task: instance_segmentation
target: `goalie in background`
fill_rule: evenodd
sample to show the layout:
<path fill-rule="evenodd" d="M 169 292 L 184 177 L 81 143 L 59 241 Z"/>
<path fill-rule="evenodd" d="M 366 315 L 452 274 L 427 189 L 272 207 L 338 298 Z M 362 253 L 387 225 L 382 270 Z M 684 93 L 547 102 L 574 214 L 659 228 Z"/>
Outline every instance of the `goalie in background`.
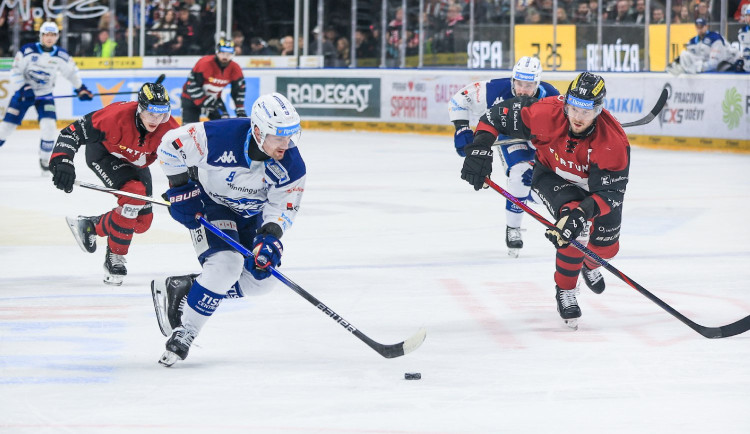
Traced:
<path fill-rule="evenodd" d="M 698 17 L 695 21 L 695 26 L 698 34 L 689 41 L 687 46 L 674 61 L 667 66 L 666 71 L 674 75 L 678 75 L 682 73 L 693 74 L 708 72 L 720 72 L 735 71 L 736 65 L 739 55 L 724 39 L 719 33 L 709 30 L 707 20 Z"/>
<path fill-rule="evenodd" d="M 77 66 L 68 52 L 56 45 L 59 37 L 59 29 L 55 22 L 43 22 L 39 29 L 39 42 L 26 44 L 17 53 L 12 64 L 10 82 L 12 97 L 0 127 L 0 146 L 2 146 L 12 133 L 21 123 L 28 109 L 34 105 L 38 115 L 41 139 L 39 153 L 39 162 L 41 169 L 45 172 L 49 170 L 49 160 L 58 132 L 54 99 L 43 99 L 39 97 L 51 96 L 54 89 L 58 71 L 72 84 L 80 101 L 91 101 L 93 96 L 80 79 Z"/>
<path fill-rule="evenodd" d="M 152 178 L 148 166 L 156 160 L 156 151 L 165 132 L 180 126 L 171 115 L 171 107 L 167 90 L 161 84 L 145 83 L 138 92 L 138 101 L 114 103 L 84 116 L 62 130 L 55 144 L 50 163 L 54 185 L 67 193 L 72 192 L 76 176 L 74 162 L 75 153 L 84 145 L 87 165 L 101 180 L 106 187 L 141 195 L 152 195 Z M 104 266 L 104 284 L 121 285 L 126 274 L 125 256 L 128 252 L 134 233 L 144 233 L 150 226 L 153 218 L 151 203 L 119 195 L 116 208 L 98 216 L 65 217 L 78 245 L 86 252 L 95 253 L 97 236 L 108 237 Z"/>
<path fill-rule="evenodd" d="M 221 38 L 216 46 L 216 51 L 214 55 L 207 55 L 201 58 L 192 69 L 184 86 L 181 98 L 182 118 L 182 125 L 199 122 L 202 112 L 209 120 L 213 120 L 231 117 L 221 97 L 222 91 L 227 85 L 231 85 L 231 96 L 234 102 L 236 117 L 246 117 L 245 105 L 245 85 L 244 76 L 240 67 L 233 59 L 235 51 L 234 42 Z"/>

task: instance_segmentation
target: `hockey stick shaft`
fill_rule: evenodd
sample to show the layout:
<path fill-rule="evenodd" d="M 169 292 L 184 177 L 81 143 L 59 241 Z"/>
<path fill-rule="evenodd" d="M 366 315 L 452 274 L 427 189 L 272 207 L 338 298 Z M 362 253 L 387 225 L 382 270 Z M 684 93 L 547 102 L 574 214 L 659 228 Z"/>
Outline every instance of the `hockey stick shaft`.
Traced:
<path fill-rule="evenodd" d="M 630 286 L 676 318 L 706 338 L 723 338 L 732 336 L 743 333 L 750 330 L 750 315 L 731 324 L 719 327 L 708 327 L 700 325 L 689 319 L 627 276 L 608 262 L 594 253 L 585 246 L 575 240 L 571 240 L 571 244 Z M 538 221 L 549 228 L 554 228 L 554 225 L 517 198 L 492 181 L 490 178 L 486 178 L 485 183 L 503 196 L 528 213 Z"/>
<path fill-rule="evenodd" d="M 397 344 L 387 345 L 376 342 L 363 333 L 352 324 L 290 279 L 274 268 L 269 265 L 268 269 L 274 277 L 318 308 L 321 312 L 335 321 L 385 358 L 393 358 L 405 355 L 417 349 L 422 344 L 426 337 L 426 331 L 423 327 L 415 335 Z M 74 185 L 93 190 L 108 193 L 118 196 L 130 197 L 166 207 L 171 205 L 167 202 L 150 197 L 83 182 L 76 180 Z M 253 253 L 208 221 L 204 217 L 199 215 L 197 219 L 206 229 L 227 243 L 245 257 L 253 257 Z"/>
<path fill-rule="evenodd" d="M 668 98 L 668 91 L 665 87 L 661 93 L 659 98 L 657 102 L 650 112 L 644 117 L 638 120 L 631 122 L 623 123 L 620 125 L 624 128 L 644 125 L 650 123 L 662 110 Z"/>
<path fill-rule="evenodd" d="M 92 94 L 92 97 L 97 96 L 120 95 L 136 94 L 140 91 L 123 91 L 121 92 L 114 92 L 98 93 Z M 72 95 L 50 96 L 41 97 L 38 99 L 43 99 L 45 100 L 67 98 L 73 98 L 78 97 L 77 93 Z M 161 84 L 166 77 L 165 74 L 161 74 L 154 83 Z"/>
<path fill-rule="evenodd" d="M 288 287 L 320 310 L 324 315 L 328 316 L 385 358 L 393 358 L 405 355 L 417 349 L 422 343 L 426 336 L 426 329 L 420 329 L 414 336 L 400 343 L 391 345 L 384 345 L 377 342 L 368 337 L 352 324 L 297 284 L 270 265 L 267 269 L 275 277 Z M 238 252 L 246 257 L 253 257 L 253 253 L 200 215 L 197 219 L 205 228 L 227 243 Z"/>

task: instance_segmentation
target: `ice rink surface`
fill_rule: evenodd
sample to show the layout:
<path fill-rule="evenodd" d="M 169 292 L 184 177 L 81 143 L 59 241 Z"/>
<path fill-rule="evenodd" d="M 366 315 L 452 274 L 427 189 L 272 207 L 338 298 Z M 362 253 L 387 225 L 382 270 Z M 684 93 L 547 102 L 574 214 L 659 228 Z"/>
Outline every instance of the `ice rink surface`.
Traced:
<path fill-rule="evenodd" d="M 39 173 L 37 162 L 38 131 L 17 131 L 0 151 L 0 432 L 5 433 L 544 433 L 750 433 L 750 333 L 716 341 L 702 337 L 605 270 L 607 290 L 599 296 L 582 286 L 579 301 L 583 314 L 578 332 L 567 329 L 557 314 L 554 299 L 554 249 L 543 236 L 542 226 L 527 216 L 523 222 L 525 247 L 517 260 L 506 256 L 504 198 L 492 190 L 475 191 L 459 177 L 461 164 L 448 137 L 350 132 L 304 132 L 300 149 L 309 169 L 306 191 L 296 224 L 284 238 L 285 252 L 280 270 L 377 342 L 396 343 L 426 326 L 427 338 L 420 350 L 397 359 L 384 359 L 280 282 L 269 295 L 224 301 L 195 342 L 187 360 L 167 369 L 156 364 L 166 341 L 157 328 L 149 287 L 151 279 L 200 271 L 187 232 L 159 208 L 150 232 L 135 237 L 128 259 L 128 277 L 121 288 L 102 284 L 103 238 L 95 254 L 82 253 L 65 224 L 64 215 L 99 215 L 115 205 L 113 196 L 79 188 L 66 195 Z M 651 150 L 635 146 L 632 152 L 631 179 L 625 201 L 621 252 L 611 263 L 690 319 L 707 326 L 726 325 L 750 314 L 750 156 Z M 99 183 L 80 154 L 76 162 L 79 180 Z M 158 166 L 152 168 L 157 193 L 165 191 L 167 182 Z M 422 372 L 421 381 L 404 381 L 404 372 Z M 497 158 L 493 180 L 506 185 Z"/>

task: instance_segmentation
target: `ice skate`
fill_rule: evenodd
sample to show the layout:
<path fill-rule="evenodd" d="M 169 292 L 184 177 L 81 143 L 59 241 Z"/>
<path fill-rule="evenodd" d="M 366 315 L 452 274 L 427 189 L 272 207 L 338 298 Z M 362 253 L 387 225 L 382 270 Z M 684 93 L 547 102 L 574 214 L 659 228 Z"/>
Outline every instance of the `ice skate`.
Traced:
<path fill-rule="evenodd" d="M 127 274 L 127 270 L 125 266 L 126 260 L 124 255 L 119 255 L 112 252 L 109 247 L 107 247 L 104 266 L 105 274 L 103 283 L 111 285 L 118 286 L 122 285 L 123 279 Z"/>
<path fill-rule="evenodd" d="M 48 161 L 43 160 L 45 159 L 40 158 L 39 162 L 40 168 L 40 172 L 41 176 L 51 176 L 51 172 L 49 168 Z"/>
<path fill-rule="evenodd" d="M 182 325 L 181 322 L 181 316 L 187 299 L 187 295 L 197 275 L 196 273 L 191 275 L 167 277 L 165 280 L 155 280 L 151 282 L 151 292 L 157 319 L 161 333 L 165 336 L 170 336 L 173 330 Z"/>
<path fill-rule="evenodd" d="M 666 67 L 666 71 L 675 76 L 679 76 L 681 74 L 685 72 L 684 68 L 677 62 L 672 62 Z"/>
<path fill-rule="evenodd" d="M 561 317 L 567 326 L 574 330 L 578 330 L 578 319 L 581 315 L 581 311 L 577 303 L 576 296 L 578 292 L 578 287 L 570 290 L 563 290 L 556 286 L 556 295 L 557 309 Z"/>
<path fill-rule="evenodd" d="M 506 225 L 506 245 L 508 248 L 508 255 L 515 258 L 519 256 L 520 251 L 523 247 L 523 243 L 520 228 L 512 228 Z"/>
<path fill-rule="evenodd" d="M 71 230 L 76 241 L 79 246 L 84 252 L 93 253 L 96 251 L 96 240 L 97 236 L 95 226 L 98 220 L 98 217 L 90 217 L 78 216 L 77 218 L 71 217 L 66 217 L 66 221 Z"/>
<path fill-rule="evenodd" d="M 586 284 L 593 292 L 597 294 L 601 294 L 605 289 L 605 282 L 601 273 L 598 268 L 593 269 L 588 268 L 584 262 L 581 272 L 583 279 Z"/>
<path fill-rule="evenodd" d="M 168 367 L 180 360 L 185 360 L 194 339 L 197 335 L 197 331 L 195 329 L 187 327 L 179 326 L 173 332 L 171 336 L 166 343 L 166 351 L 164 352 L 159 360 L 159 364 Z"/>

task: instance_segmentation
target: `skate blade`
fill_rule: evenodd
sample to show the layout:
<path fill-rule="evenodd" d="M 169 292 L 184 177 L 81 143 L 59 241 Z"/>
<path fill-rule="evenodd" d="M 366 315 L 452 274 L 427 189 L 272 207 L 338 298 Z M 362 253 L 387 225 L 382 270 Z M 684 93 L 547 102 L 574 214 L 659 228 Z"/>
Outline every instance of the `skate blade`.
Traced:
<path fill-rule="evenodd" d="M 178 355 L 170 351 L 165 351 L 162 355 L 158 362 L 161 365 L 166 367 L 170 367 L 176 363 L 177 361 L 182 360 Z"/>
<path fill-rule="evenodd" d="M 108 285 L 115 286 L 121 286 L 123 282 L 124 278 L 124 276 L 114 275 L 105 275 L 103 282 Z"/>
<path fill-rule="evenodd" d="M 514 258 L 518 258 L 520 253 L 520 250 L 522 249 L 513 248 L 509 248 L 508 251 L 508 256 Z"/>
<path fill-rule="evenodd" d="M 84 240 L 81 237 L 80 232 L 78 229 L 78 219 L 65 216 L 65 218 L 68 225 L 77 243 L 82 250 L 87 253 L 94 253 L 96 250 L 96 244 L 93 245 L 92 250 L 87 250 Z"/>
<path fill-rule="evenodd" d="M 564 323 L 570 328 L 575 331 L 579 330 L 578 329 L 578 318 L 573 318 L 569 319 L 563 319 Z"/>
<path fill-rule="evenodd" d="M 172 332 L 172 328 L 166 315 L 166 293 L 155 285 L 155 281 L 151 281 L 151 289 L 153 302 L 157 320 L 161 333 L 166 337 L 170 336 Z"/>

